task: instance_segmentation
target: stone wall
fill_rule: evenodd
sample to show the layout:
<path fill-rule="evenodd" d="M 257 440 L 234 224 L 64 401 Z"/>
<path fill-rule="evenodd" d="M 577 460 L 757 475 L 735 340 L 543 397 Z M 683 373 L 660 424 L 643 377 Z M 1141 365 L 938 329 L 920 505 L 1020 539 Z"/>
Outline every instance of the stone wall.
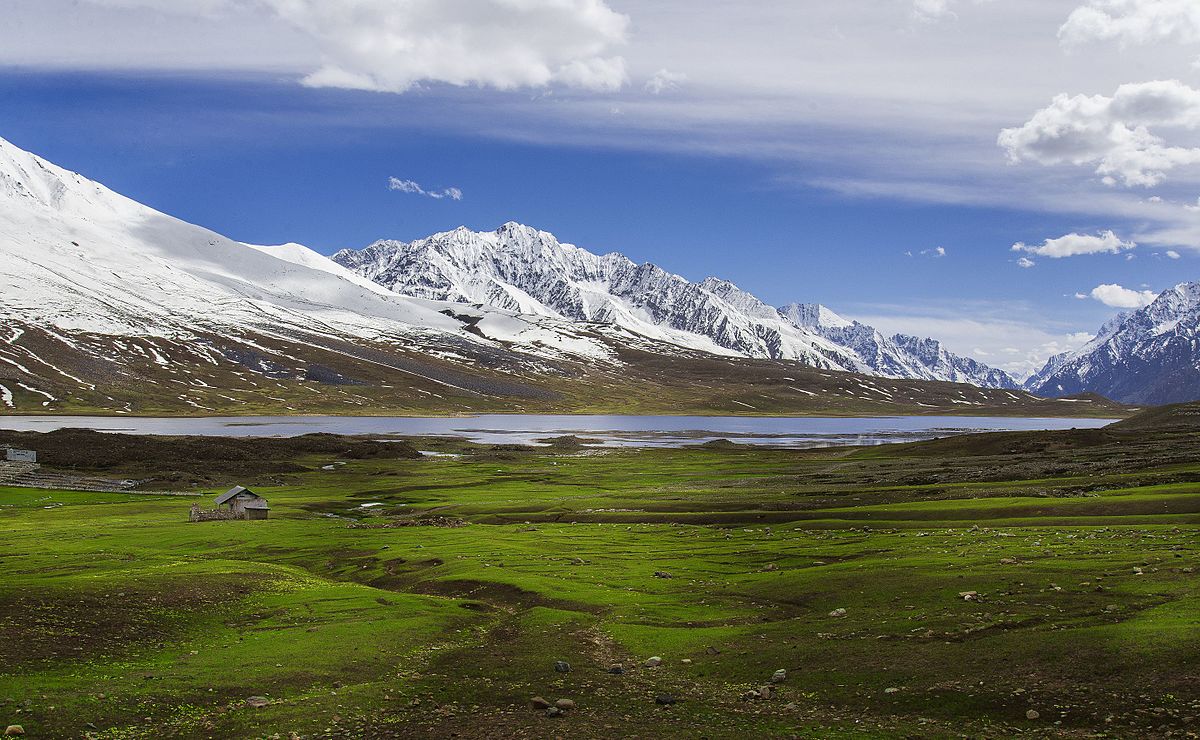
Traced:
<path fill-rule="evenodd" d="M 193 504 L 190 511 L 189 517 L 189 521 L 194 522 L 217 521 L 244 520 L 246 516 L 244 511 L 236 512 L 232 510 L 210 509 L 202 509 L 199 504 Z"/>

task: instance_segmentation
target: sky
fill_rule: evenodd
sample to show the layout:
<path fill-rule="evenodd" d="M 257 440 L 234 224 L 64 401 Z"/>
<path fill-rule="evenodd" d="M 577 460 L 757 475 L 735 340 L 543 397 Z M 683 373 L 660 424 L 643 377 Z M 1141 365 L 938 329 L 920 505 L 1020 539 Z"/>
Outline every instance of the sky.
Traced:
<path fill-rule="evenodd" d="M 884 330 L 934 336 L 955 350 L 1023 377 L 1052 355 L 1079 346 L 1110 316 L 1145 304 L 1164 288 L 1195 278 L 1200 251 L 1200 2 L 1173 0 L 757 0 L 292 0 L 0 0 L 0 137 L 160 210 L 249 243 L 299 242 L 326 253 L 384 238 L 411 239 L 463 225 L 483 230 L 518 220 L 596 252 L 618 251 L 693 279 L 723 276 L 770 303 L 818 302 Z"/>

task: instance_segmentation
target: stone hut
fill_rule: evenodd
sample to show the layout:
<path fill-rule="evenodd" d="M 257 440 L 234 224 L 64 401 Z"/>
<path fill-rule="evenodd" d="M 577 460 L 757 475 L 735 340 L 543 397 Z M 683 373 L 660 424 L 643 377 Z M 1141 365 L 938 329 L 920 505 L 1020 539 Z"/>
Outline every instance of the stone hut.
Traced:
<path fill-rule="evenodd" d="M 236 519 L 260 520 L 268 518 L 270 508 L 266 500 L 252 491 L 242 486 L 236 486 L 217 498 L 216 503 L 219 509 L 226 506 Z"/>

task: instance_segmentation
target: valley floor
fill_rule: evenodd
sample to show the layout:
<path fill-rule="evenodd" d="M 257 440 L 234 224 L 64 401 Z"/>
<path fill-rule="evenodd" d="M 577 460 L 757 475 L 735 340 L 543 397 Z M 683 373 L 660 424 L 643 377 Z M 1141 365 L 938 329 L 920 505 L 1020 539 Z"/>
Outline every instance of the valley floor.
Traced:
<path fill-rule="evenodd" d="M 158 472 L 146 488 L 217 491 L 241 482 L 270 499 L 268 521 L 188 523 L 189 498 L 0 488 L 0 724 L 21 724 L 29 737 L 157 738 L 166 737 L 398 738 L 403 737 L 1196 737 L 1200 730 L 1200 438 L 1189 428 L 1149 431 L 1134 424 L 1109 430 L 985 435 L 871 449 L 796 451 L 727 447 L 590 451 L 565 440 L 552 449 L 478 447 L 451 440 L 420 440 L 440 456 L 393 460 L 377 448 L 347 443 L 346 452 L 265 446 L 238 460 L 226 449 L 208 465 L 193 465 L 184 441 L 127 464 L 102 455 L 73 462 L 80 471 L 120 476 Z M 533 697 L 572 700 L 576 707 L 554 718 L 530 706 Z M 415 519 L 444 526 L 387 526 Z"/>

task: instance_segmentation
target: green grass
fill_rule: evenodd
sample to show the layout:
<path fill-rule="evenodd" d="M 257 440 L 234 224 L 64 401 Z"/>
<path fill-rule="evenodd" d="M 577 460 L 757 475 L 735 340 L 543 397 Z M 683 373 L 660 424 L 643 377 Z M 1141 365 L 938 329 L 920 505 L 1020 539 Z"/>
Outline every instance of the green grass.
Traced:
<path fill-rule="evenodd" d="M 438 737 L 442 736 L 937 737 L 1008 737 L 1023 733 L 1144 737 L 1196 729 L 1184 718 L 1200 716 L 1200 596 L 1196 578 L 1200 493 L 1175 477 L 1200 472 L 1200 462 L 1150 459 L 1105 470 L 1103 448 L 1056 459 L 1012 458 L 1003 475 L 969 457 L 910 458 L 905 451 L 627 450 L 601 454 L 491 453 L 463 445 L 461 458 L 353 461 L 327 472 L 314 457 L 281 484 L 257 489 L 272 502 L 269 522 L 187 523 L 188 498 L 0 488 L 0 723 L 20 723 L 32 737 Z M 372 529 L 350 527 L 422 512 L 465 518 L 470 526 Z M 575 699 L 578 709 L 561 718 L 546 718 L 527 707 L 534 696 Z M 771 701 L 741 700 L 780 667 L 790 674 Z M 1044 475 L 1039 465 L 1066 465 L 1063 475 Z M 654 700 L 669 693 L 680 702 L 664 709 Z M 571 673 L 554 673 L 555 660 L 570 661 Z M 250 696 L 267 697 L 265 708 L 246 706 Z M 641 667 L 651 655 L 664 658 L 659 668 Z"/>

